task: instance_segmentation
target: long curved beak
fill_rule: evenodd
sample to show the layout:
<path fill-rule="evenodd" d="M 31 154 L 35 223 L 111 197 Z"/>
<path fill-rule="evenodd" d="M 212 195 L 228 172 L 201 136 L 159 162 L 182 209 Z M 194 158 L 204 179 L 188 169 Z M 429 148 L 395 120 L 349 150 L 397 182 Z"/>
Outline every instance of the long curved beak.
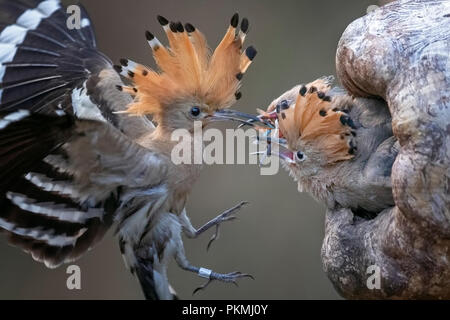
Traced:
<path fill-rule="evenodd" d="M 219 121 L 235 121 L 241 123 L 241 125 L 247 125 L 259 128 L 273 129 L 274 127 L 270 122 L 257 116 L 241 112 L 235 110 L 225 109 L 216 111 L 213 115 L 211 115 L 209 119 L 214 122 Z"/>

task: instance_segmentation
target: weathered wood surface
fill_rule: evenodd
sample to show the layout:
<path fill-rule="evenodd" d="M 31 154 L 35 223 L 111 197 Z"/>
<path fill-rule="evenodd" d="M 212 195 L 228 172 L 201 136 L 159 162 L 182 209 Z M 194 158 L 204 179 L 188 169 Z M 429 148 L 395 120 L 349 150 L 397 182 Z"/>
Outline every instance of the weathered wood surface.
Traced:
<path fill-rule="evenodd" d="M 355 96 L 379 96 L 387 101 L 393 118 L 393 130 L 401 145 L 401 150 L 393 166 L 392 181 L 396 207 L 386 210 L 372 221 L 354 221 L 352 212 L 345 210 L 326 213 L 326 233 L 322 250 L 322 258 L 325 271 L 343 297 L 355 299 L 377 298 L 398 299 L 415 298 L 450 299 L 450 38 L 450 0 L 414 1 L 396 1 L 378 9 L 350 24 L 339 42 L 336 59 L 338 76 L 344 87 Z M 372 264 L 381 268 L 381 288 L 370 290 L 366 284 L 368 278 L 367 269 Z"/>

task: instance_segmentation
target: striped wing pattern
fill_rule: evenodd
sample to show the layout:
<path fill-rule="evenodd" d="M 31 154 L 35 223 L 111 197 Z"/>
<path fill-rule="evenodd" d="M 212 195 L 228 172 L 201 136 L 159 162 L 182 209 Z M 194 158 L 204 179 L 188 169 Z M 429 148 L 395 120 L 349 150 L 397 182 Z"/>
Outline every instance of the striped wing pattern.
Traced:
<path fill-rule="evenodd" d="M 31 253 L 35 260 L 43 262 L 49 267 L 55 267 L 65 262 L 73 261 L 100 240 L 114 221 L 114 215 L 121 204 L 120 197 L 126 183 L 138 188 L 136 181 L 120 181 L 120 175 L 134 172 L 132 168 L 143 169 L 139 173 L 150 181 L 155 178 L 151 168 L 139 167 L 139 160 L 153 161 L 154 166 L 159 163 L 154 154 L 134 143 L 131 137 L 125 136 L 127 122 L 117 120 L 112 106 L 120 101 L 123 109 L 130 100 L 127 95 L 116 90 L 114 84 L 120 84 L 119 76 L 113 71 L 110 60 L 96 49 L 94 32 L 89 18 L 85 10 L 81 7 L 81 29 L 69 30 L 66 25 L 68 15 L 59 0 L 0 0 L 0 223 L 0 227 L 9 237 L 10 242 Z M 134 128 L 139 127 L 141 132 L 153 128 L 148 122 L 133 120 Z M 134 136 L 140 133 L 133 129 Z"/>

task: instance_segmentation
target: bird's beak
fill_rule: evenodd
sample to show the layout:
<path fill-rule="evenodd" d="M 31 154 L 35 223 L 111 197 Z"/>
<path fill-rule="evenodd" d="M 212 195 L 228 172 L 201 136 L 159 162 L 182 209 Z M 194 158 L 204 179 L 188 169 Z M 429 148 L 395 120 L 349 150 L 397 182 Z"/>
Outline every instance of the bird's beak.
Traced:
<path fill-rule="evenodd" d="M 235 121 L 241 123 L 242 126 L 247 125 L 259 128 L 273 129 L 274 127 L 270 122 L 257 116 L 241 112 L 234 110 L 226 109 L 222 109 L 217 111 L 209 117 L 210 121 Z"/>
<path fill-rule="evenodd" d="M 288 163 L 295 163 L 294 158 L 294 154 L 288 147 L 286 139 L 267 136 L 267 137 L 262 138 L 267 142 L 268 147 L 267 148 L 267 155 L 269 156 L 274 155 L 272 156 L 277 156 L 282 160 Z"/>
<path fill-rule="evenodd" d="M 277 151 L 272 151 L 272 155 L 277 156 L 282 160 L 289 164 L 294 164 L 295 162 L 293 158 L 294 156 L 293 152 L 289 151 L 283 151 L 275 152 Z"/>
<path fill-rule="evenodd" d="M 258 109 L 260 113 L 259 118 L 263 119 L 264 120 L 268 120 L 272 122 L 276 120 L 278 118 L 278 114 L 277 114 L 276 110 L 275 110 L 271 112 L 266 112 L 259 109 Z"/>

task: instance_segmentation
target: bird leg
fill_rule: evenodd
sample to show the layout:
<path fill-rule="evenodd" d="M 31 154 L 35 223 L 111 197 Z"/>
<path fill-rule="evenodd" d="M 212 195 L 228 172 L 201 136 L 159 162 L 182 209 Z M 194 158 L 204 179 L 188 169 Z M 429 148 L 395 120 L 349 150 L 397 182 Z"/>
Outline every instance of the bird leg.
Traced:
<path fill-rule="evenodd" d="M 209 249 L 213 241 L 219 238 L 219 228 L 220 224 L 227 221 L 231 221 L 237 219 L 235 213 L 248 203 L 244 201 L 233 207 L 224 211 L 224 212 L 208 222 L 201 227 L 197 229 L 194 228 L 191 223 L 184 210 L 182 214 L 181 213 L 180 219 L 183 226 L 183 231 L 184 229 L 186 235 L 191 238 L 195 238 L 211 228 L 215 226 L 216 229 L 215 232 L 210 239 L 207 246 L 207 250 Z"/>
<path fill-rule="evenodd" d="M 178 265 L 184 270 L 192 272 L 197 273 L 200 277 L 208 279 L 206 283 L 199 287 L 194 290 L 193 293 L 194 294 L 201 290 L 204 290 L 211 282 L 215 280 L 228 283 L 232 283 L 238 286 L 237 281 L 240 278 L 250 278 L 254 280 L 254 278 L 252 275 L 239 272 L 233 272 L 225 274 L 217 273 L 209 269 L 196 267 L 190 264 L 190 263 L 185 256 L 184 251 L 182 243 L 178 248 L 175 258 Z"/>

